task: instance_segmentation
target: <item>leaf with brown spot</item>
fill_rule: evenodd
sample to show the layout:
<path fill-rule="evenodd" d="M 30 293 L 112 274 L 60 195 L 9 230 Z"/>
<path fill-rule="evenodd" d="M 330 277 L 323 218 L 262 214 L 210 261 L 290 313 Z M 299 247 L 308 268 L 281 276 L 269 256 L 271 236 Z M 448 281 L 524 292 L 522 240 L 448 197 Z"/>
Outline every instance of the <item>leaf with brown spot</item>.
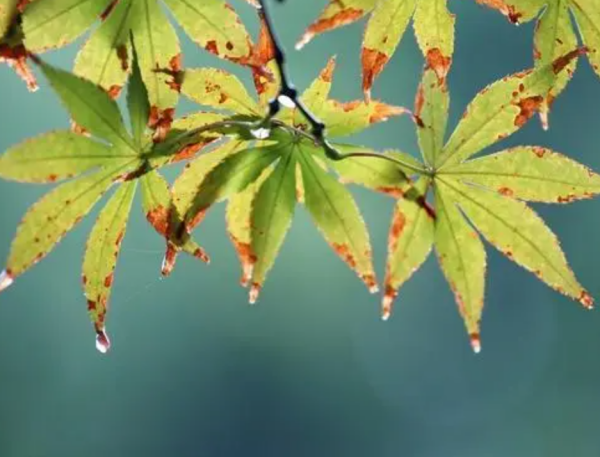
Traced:
<path fill-rule="evenodd" d="M 121 249 L 122 241 L 124 237 L 137 184 L 134 180 L 120 186 L 115 192 L 101 212 L 93 228 L 87 241 L 82 270 L 84 293 L 87 300 L 88 311 L 95 328 L 96 334 L 105 335 L 106 319 L 116 266 Z"/>
<path fill-rule="evenodd" d="M 332 0 L 316 22 L 311 25 L 298 44 L 300 48 L 316 35 L 359 20 L 365 15 L 369 15 L 362 46 L 361 59 L 363 74 L 362 85 L 367 101 L 370 100 L 370 91 L 375 80 L 381 73 L 395 52 L 412 18 L 413 19 L 414 31 L 420 48 L 428 66 L 434 70 L 440 80 L 444 80 L 451 66 L 454 47 L 454 16 L 448 11 L 447 0 L 357 0 L 340 2 L 336 0 Z"/>
<path fill-rule="evenodd" d="M 203 68 L 199 69 L 190 69 L 185 71 L 182 78 L 181 93 L 201 105 L 240 114 L 246 114 L 260 116 L 263 112 L 256 102 L 247 92 L 243 85 L 236 76 L 223 70 L 208 68 Z"/>
<path fill-rule="evenodd" d="M 578 56 L 580 51 L 576 50 L 558 58 L 550 64 L 526 71 L 511 75 L 493 83 L 477 94 L 467 108 L 461 120 L 441 152 L 435 165 L 442 169 L 463 161 L 487 147 L 509 136 L 518 130 L 540 109 L 545 95 L 553 85 L 556 75 L 565 70 L 569 62 Z"/>
<path fill-rule="evenodd" d="M 160 173 L 155 170 L 146 174 L 140 179 L 142 195 L 142 207 L 147 220 L 157 233 L 165 239 L 167 247 L 162 273 L 166 276 L 171 273 L 174 267 L 177 253 L 184 252 L 205 262 L 209 261 L 208 254 L 186 233 L 177 233 L 177 227 L 181 220 L 181 215 L 173 201 L 171 192 L 167 182 Z"/>
<path fill-rule="evenodd" d="M 421 178 L 415 185 L 413 189 L 397 201 L 394 211 L 388 239 L 388 256 L 384 288 L 385 292 L 382 304 L 382 315 L 383 319 L 389 318 L 398 289 L 416 272 L 425 261 L 431 251 L 434 241 L 435 221 L 419 202 L 419 197 L 426 195 L 430 183 L 427 178 Z"/>
<path fill-rule="evenodd" d="M 295 175 L 296 159 L 294 153 L 292 149 L 282 154 L 272 173 L 262 183 L 255 194 L 251 204 L 252 206 L 250 217 L 250 253 L 252 264 L 250 299 L 251 304 L 256 301 L 268 273 L 272 267 L 291 225 L 296 204 L 296 190 Z"/>
<path fill-rule="evenodd" d="M 354 270 L 367 286 L 371 292 L 376 292 L 378 288 L 372 261 L 372 252 L 368 232 L 358 208 L 349 191 L 341 184 L 319 166 L 309 154 L 300 154 L 298 159 L 302 169 L 302 176 L 305 192 L 304 199 L 306 207 L 312 217 L 315 224 L 335 251 L 350 268 Z M 310 151 L 307 147 L 301 151 Z"/>
<path fill-rule="evenodd" d="M 588 168 L 563 155 L 557 153 L 545 148 L 532 146 L 519 146 L 501 152 L 465 162 L 444 170 L 444 175 L 449 175 L 464 182 L 483 186 L 492 189 L 497 189 L 500 193 L 522 200 L 549 203 L 565 203 L 577 200 L 592 198 L 600 193 L 600 176 Z"/>
<path fill-rule="evenodd" d="M 476 1 L 499 11 L 507 17 L 512 23 L 519 24 L 537 18 L 534 36 L 534 47 L 533 54 L 537 66 L 545 66 L 576 47 L 579 42 L 576 34 L 577 29 L 583 44 L 587 49 L 587 57 L 594 71 L 600 77 L 600 0 L 476 0 Z M 565 89 L 576 68 L 577 62 L 574 58 L 568 65 L 566 71 L 556 76 L 554 83 L 547 93 L 540 111 L 543 128 L 548 128 L 548 116 L 553 100 Z"/>
<path fill-rule="evenodd" d="M 465 184 L 448 176 L 444 176 L 440 183 L 445 192 L 458 204 L 484 237 L 501 252 L 526 269 L 535 273 L 538 278 L 559 292 L 579 301 L 586 307 L 592 307 L 593 301 L 589 294 L 578 282 L 569 266 L 556 236 L 545 224 L 539 216 L 524 203 L 514 199 L 500 195 L 498 193 Z"/>

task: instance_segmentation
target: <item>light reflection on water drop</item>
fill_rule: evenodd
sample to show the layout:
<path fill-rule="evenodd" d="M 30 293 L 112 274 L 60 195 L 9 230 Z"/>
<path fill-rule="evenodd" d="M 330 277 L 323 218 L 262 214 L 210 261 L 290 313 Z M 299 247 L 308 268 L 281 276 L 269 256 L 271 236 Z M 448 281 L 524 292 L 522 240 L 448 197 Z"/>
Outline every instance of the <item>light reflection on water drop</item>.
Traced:
<path fill-rule="evenodd" d="M 110 340 L 105 330 L 102 330 L 97 332 L 96 339 L 96 348 L 100 353 L 105 354 L 110 350 L 111 345 Z"/>
<path fill-rule="evenodd" d="M 14 281 L 14 277 L 11 275 L 9 271 L 5 270 L 0 273 L 0 292 L 4 291 L 6 289 L 12 285 Z"/>
<path fill-rule="evenodd" d="M 251 130 L 250 132 L 254 138 L 258 139 L 259 140 L 264 140 L 269 138 L 271 132 L 269 128 L 260 128 Z"/>

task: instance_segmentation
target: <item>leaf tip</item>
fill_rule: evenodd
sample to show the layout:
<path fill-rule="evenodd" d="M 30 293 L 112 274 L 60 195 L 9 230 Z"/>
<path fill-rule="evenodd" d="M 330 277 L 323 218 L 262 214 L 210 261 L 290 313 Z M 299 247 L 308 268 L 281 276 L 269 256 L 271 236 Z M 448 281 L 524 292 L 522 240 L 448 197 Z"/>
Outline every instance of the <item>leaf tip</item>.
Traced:
<path fill-rule="evenodd" d="M 590 310 L 594 308 L 594 300 L 593 298 L 587 291 L 583 290 L 580 295 L 579 300 L 582 305 L 586 308 Z"/>
<path fill-rule="evenodd" d="M 11 274 L 10 270 L 3 270 L 0 274 L 0 292 L 1 292 L 5 290 L 11 286 L 14 282 L 15 277 Z"/>
<path fill-rule="evenodd" d="M 162 277 L 166 277 L 170 276 L 175 266 L 177 255 L 177 249 L 173 245 L 169 243 L 162 263 L 161 270 Z"/>
<path fill-rule="evenodd" d="M 387 285 L 385 294 L 382 301 L 381 319 L 384 321 L 388 321 L 391 316 L 394 301 L 396 297 L 396 291 L 391 287 Z"/>

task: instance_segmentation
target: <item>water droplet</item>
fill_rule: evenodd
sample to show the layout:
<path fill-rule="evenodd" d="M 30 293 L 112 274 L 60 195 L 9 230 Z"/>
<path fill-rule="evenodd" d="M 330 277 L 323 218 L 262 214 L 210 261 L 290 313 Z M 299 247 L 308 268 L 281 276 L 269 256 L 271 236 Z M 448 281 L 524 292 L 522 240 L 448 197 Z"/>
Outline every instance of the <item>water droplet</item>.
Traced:
<path fill-rule="evenodd" d="M 381 317 L 383 321 L 388 321 L 391 316 L 393 301 L 394 298 L 392 296 L 388 296 L 386 295 L 383 299 Z"/>
<path fill-rule="evenodd" d="M 9 271 L 5 270 L 0 273 L 0 292 L 4 291 L 6 289 L 12 285 L 14 281 L 14 278 Z"/>
<path fill-rule="evenodd" d="M 374 285 L 370 285 L 368 290 L 371 294 L 375 294 L 379 292 L 379 288 L 377 284 L 372 284 Z"/>
<path fill-rule="evenodd" d="M 302 37 L 300 41 L 295 45 L 295 50 L 299 51 L 314 37 L 314 33 L 310 32 L 306 32 Z"/>
<path fill-rule="evenodd" d="M 594 300 L 592 296 L 586 291 L 582 291 L 579 300 L 582 304 L 582 305 L 588 309 L 593 309 L 594 307 Z"/>
<path fill-rule="evenodd" d="M 162 264 L 161 272 L 164 277 L 168 277 L 172 272 L 175 266 L 177 255 L 177 251 L 175 247 L 171 244 L 168 245 Z"/>
<path fill-rule="evenodd" d="M 261 289 L 261 285 L 257 283 L 253 283 L 250 290 L 249 295 L 249 303 L 252 305 L 256 303 L 258 299 Z"/>
<path fill-rule="evenodd" d="M 250 130 L 250 132 L 254 138 L 258 139 L 259 140 L 264 140 L 269 138 L 271 132 L 269 128 L 260 127 L 262 128 L 254 129 Z"/>
<path fill-rule="evenodd" d="M 549 127 L 549 114 L 547 109 L 543 109 L 539 114 L 542 128 L 544 131 L 548 131 Z"/>
<path fill-rule="evenodd" d="M 254 266 L 255 265 L 251 262 L 245 262 L 243 265 L 243 272 L 242 277 L 240 282 L 243 287 L 248 287 L 253 274 Z"/>
<path fill-rule="evenodd" d="M 104 329 L 99 331 L 98 330 L 96 337 L 96 348 L 100 353 L 105 354 L 110 350 L 111 345 L 110 340 L 105 330 Z"/>
<path fill-rule="evenodd" d="M 481 343 L 480 336 L 478 333 L 474 333 L 470 335 L 470 343 L 475 354 L 479 354 L 481 351 Z"/>
<path fill-rule="evenodd" d="M 289 97 L 285 95 L 280 95 L 278 98 L 278 102 L 283 106 L 287 108 L 292 109 L 296 107 L 296 104 L 294 100 Z"/>

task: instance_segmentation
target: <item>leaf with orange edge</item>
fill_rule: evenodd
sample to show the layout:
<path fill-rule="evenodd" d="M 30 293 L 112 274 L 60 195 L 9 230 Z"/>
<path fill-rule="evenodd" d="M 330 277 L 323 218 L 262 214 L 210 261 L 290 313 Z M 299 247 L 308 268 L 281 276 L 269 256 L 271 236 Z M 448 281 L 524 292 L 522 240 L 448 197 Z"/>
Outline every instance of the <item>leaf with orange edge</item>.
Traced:
<path fill-rule="evenodd" d="M 582 44 L 586 47 L 586 55 L 595 73 L 600 77 L 600 0 L 475 0 L 479 3 L 499 11 L 507 17 L 509 21 L 517 25 L 538 18 L 534 34 L 534 44 L 533 55 L 536 66 L 545 66 L 577 46 L 578 41 L 577 32 L 579 32 Z M 570 81 L 577 66 L 577 59 L 573 59 L 569 64 L 566 71 L 555 77 L 554 83 L 545 96 L 540 112 L 542 126 L 547 129 L 550 108 L 555 98 L 563 91 Z"/>
<path fill-rule="evenodd" d="M 363 77 L 362 86 L 365 96 L 369 101 L 371 89 L 375 80 L 383 70 L 395 52 L 412 18 L 416 39 L 429 67 L 433 69 L 441 81 L 445 78 L 451 66 L 454 49 L 454 16 L 449 12 L 446 0 L 356 0 L 341 3 L 335 0 L 330 0 L 329 4 L 318 19 L 311 25 L 296 46 L 300 48 L 309 42 L 314 36 L 354 22 L 369 14 L 363 40 L 361 57 Z"/>

